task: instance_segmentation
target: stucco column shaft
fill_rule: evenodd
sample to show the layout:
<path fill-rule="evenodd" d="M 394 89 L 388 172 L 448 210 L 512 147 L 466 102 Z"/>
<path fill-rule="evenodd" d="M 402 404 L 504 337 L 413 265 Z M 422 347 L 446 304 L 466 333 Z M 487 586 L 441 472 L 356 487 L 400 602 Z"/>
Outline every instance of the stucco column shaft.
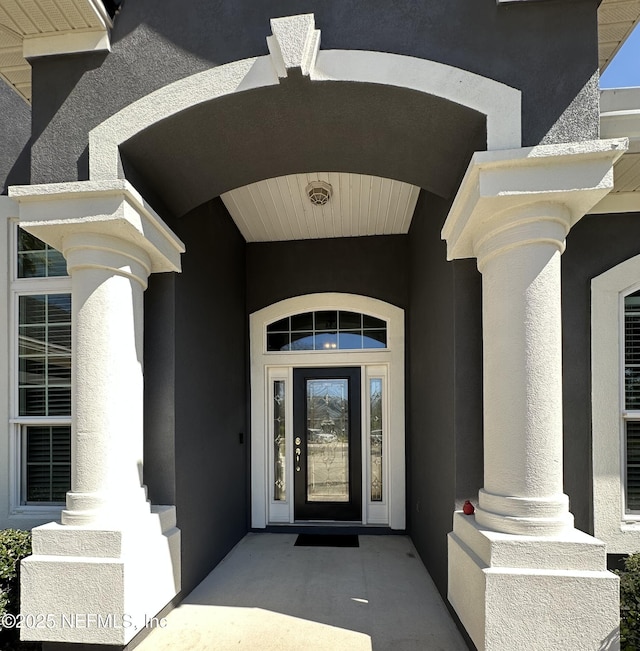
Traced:
<path fill-rule="evenodd" d="M 86 524 L 114 522 L 149 509 L 142 483 L 143 443 L 143 295 L 150 269 L 150 260 L 146 252 L 132 243 L 107 235 L 87 233 L 66 235 L 62 244 L 72 282 L 73 379 L 73 410 L 72 445 L 73 465 L 71 490 L 67 495 L 67 509 L 62 512 L 62 523 L 67 524 Z"/>
<path fill-rule="evenodd" d="M 571 218 L 570 212 L 559 204 L 544 203 L 496 217 L 493 224 L 489 224 L 475 244 L 479 268 L 483 276 L 484 427 L 484 486 L 479 495 L 478 523 L 503 532 L 541 535 L 559 533 L 574 525 L 568 510 L 568 499 L 563 493 L 562 432 L 561 290 L 560 277 L 560 259 Z"/>

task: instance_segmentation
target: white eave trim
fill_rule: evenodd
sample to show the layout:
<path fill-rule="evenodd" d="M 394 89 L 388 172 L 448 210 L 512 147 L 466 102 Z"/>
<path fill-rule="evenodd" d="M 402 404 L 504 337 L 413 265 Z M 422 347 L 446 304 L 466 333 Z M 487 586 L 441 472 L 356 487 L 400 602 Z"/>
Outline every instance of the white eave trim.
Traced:
<path fill-rule="evenodd" d="M 601 131 L 600 136 L 604 139 L 625 137 L 629 139 L 628 153 L 640 153 L 640 88 L 621 88 L 617 89 L 607 89 L 601 91 L 600 102 L 601 114 L 600 119 Z"/>
<path fill-rule="evenodd" d="M 23 57 L 27 59 L 44 56 L 99 51 L 111 51 L 109 33 L 107 29 L 76 32 L 60 32 L 49 34 L 42 34 L 35 36 L 25 37 L 23 43 Z"/>

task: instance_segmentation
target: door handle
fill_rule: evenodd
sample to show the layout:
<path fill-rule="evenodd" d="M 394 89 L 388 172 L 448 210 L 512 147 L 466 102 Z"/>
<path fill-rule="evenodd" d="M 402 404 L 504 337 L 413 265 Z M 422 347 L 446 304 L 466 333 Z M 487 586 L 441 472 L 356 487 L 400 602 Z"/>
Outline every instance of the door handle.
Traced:
<path fill-rule="evenodd" d="M 300 465 L 301 448 L 299 447 L 301 443 L 301 441 L 300 437 L 296 437 L 295 441 L 295 445 L 297 446 L 295 450 L 296 458 L 296 472 L 300 472 L 301 469 L 299 463 Z"/>

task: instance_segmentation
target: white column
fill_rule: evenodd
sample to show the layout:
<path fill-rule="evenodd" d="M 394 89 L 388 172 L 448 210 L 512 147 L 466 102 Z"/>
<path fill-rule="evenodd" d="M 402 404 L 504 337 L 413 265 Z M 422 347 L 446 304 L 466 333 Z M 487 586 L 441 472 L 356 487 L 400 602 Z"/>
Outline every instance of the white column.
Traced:
<path fill-rule="evenodd" d="M 72 280 L 72 485 L 60 523 L 52 523 L 33 529 L 33 555 L 23 561 L 21 577 L 21 614 L 49 621 L 46 628 L 23 628 L 22 639 L 57 642 L 125 645 L 142 629 L 147 618 L 156 615 L 180 590 L 180 532 L 176 527 L 176 514 L 174 505 L 152 506 L 147 500 L 143 480 L 143 295 L 150 272 L 179 271 L 183 244 L 125 180 L 16 187 L 9 189 L 18 206 L 21 227 L 64 253 Z M 68 624 L 69 613 L 92 614 L 78 626 Z"/>
<path fill-rule="evenodd" d="M 495 216 L 478 229 L 474 244 L 483 284 L 484 424 L 484 488 L 480 491 L 476 522 L 498 531 L 530 535 L 555 535 L 573 527 L 573 520 L 568 511 L 568 498 L 563 493 L 562 427 L 561 311 L 560 258 L 571 222 L 571 212 L 564 205 L 543 202 L 522 208 L 515 208 Z"/>
<path fill-rule="evenodd" d="M 73 389 L 72 468 L 72 487 L 67 496 L 67 509 L 62 512 L 62 523 L 69 524 L 109 523 L 150 511 L 142 485 L 143 447 L 143 295 L 151 268 L 150 256 L 139 246 L 113 236 L 91 233 L 77 233 L 63 237 L 63 251 L 72 280 Z"/>
<path fill-rule="evenodd" d="M 449 599 L 479 651 L 523 649 L 577 651 L 599 651 L 616 637 L 619 618 L 617 577 L 606 570 L 606 549 L 603 543 L 575 529 L 563 489 L 562 426 L 561 293 L 560 261 L 569 229 L 613 187 L 613 164 L 625 149 L 625 142 L 613 140 L 569 144 L 475 154 L 444 226 L 449 259 L 475 257 L 483 279 L 484 485 L 480 492 L 475 517 L 456 512 L 448 543 Z"/>

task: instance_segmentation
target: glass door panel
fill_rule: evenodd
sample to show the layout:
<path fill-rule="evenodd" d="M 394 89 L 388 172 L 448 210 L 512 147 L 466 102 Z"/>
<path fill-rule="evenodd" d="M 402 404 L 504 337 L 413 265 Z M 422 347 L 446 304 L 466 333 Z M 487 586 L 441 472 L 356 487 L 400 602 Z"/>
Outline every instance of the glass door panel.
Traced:
<path fill-rule="evenodd" d="M 296 520 L 360 520 L 362 516 L 361 505 L 361 441 L 360 368 L 320 368 L 316 369 L 294 369 L 294 499 Z"/>
<path fill-rule="evenodd" d="M 307 440 L 307 501 L 312 502 L 349 502 L 349 410 L 348 379 L 305 379 L 306 388 Z"/>

